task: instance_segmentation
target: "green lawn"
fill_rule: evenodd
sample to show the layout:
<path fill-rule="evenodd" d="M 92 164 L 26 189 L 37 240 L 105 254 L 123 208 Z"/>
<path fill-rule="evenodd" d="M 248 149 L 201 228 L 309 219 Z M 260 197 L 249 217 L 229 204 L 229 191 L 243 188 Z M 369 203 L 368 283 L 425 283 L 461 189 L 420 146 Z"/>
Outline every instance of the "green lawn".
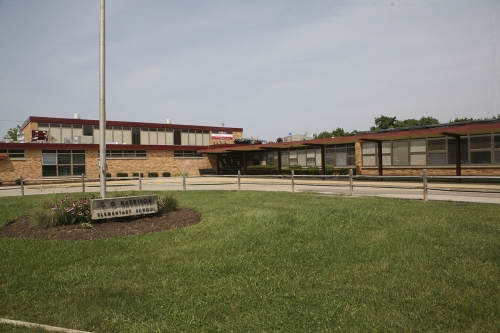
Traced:
<path fill-rule="evenodd" d="M 182 206 L 196 209 L 204 218 L 199 225 L 154 234 L 88 241 L 52 241 L 0 238 L 0 317 L 95 332 L 429 332 L 500 332 L 500 205 L 412 201 L 371 197 L 357 198 L 273 192 L 190 191 L 173 192 Z M 16 198 L 0 198 L 0 226 L 25 214 L 47 197 L 28 196 Z M 24 331 L 1 325 L 0 330 L 15 332 Z"/>

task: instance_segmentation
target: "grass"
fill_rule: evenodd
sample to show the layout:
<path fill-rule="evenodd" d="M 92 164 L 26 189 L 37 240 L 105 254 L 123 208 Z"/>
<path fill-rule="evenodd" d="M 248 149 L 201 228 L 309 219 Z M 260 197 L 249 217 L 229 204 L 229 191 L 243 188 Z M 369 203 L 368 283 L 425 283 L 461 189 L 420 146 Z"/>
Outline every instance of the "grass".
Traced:
<path fill-rule="evenodd" d="M 491 332 L 500 330 L 500 226 L 498 222 L 500 207 L 496 205 L 413 201 L 370 197 L 356 198 L 270 192 L 190 191 L 174 192 L 181 206 L 193 208 L 201 213 L 203 222 L 195 226 L 146 235 L 87 241 L 51 241 L 0 238 L 0 317 L 95 332 L 361 332 L 416 332 L 420 331 Z M 0 225 L 27 213 L 45 197 L 30 196 L 22 198 L 0 198 Z M 18 208 L 3 215 L 10 204 L 16 204 Z"/>

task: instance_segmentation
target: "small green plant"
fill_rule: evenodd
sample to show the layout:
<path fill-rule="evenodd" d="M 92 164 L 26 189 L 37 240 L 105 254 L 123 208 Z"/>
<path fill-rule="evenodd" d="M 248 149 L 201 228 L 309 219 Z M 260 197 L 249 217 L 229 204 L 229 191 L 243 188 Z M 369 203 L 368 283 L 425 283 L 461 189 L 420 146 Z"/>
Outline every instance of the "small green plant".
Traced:
<path fill-rule="evenodd" d="M 121 173 L 117 173 L 117 177 L 128 177 L 128 173 L 123 173 L 119 172 Z"/>
<path fill-rule="evenodd" d="M 87 222 L 83 222 L 80 224 L 82 229 L 91 229 L 93 227 L 91 223 Z"/>
<path fill-rule="evenodd" d="M 148 175 L 149 178 L 158 177 L 158 173 L 156 172 L 149 172 Z"/>
<path fill-rule="evenodd" d="M 21 186 L 21 178 L 19 178 L 15 180 L 15 184 L 19 186 L 20 184 Z"/>
<path fill-rule="evenodd" d="M 292 164 L 294 165 L 290 165 L 288 168 L 292 170 L 298 170 L 302 169 L 302 166 L 299 164 Z"/>
<path fill-rule="evenodd" d="M 164 177 L 170 177 L 170 172 L 163 172 L 162 175 Z M 1 181 L 0 184 L 1 186 Z"/>
<path fill-rule="evenodd" d="M 168 212 L 177 210 L 178 208 L 178 202 L 177 198 L 176 198 L 170 194 L 167 194 L 162 196 L 158 196 L 158 213 L 161 214 Z"/>
<path fill-rule="evenodd" d="M 142 173 L 135 172 L 131 175 L 133 175 L 133 177 L 144 177 L 144 174 Z"/>

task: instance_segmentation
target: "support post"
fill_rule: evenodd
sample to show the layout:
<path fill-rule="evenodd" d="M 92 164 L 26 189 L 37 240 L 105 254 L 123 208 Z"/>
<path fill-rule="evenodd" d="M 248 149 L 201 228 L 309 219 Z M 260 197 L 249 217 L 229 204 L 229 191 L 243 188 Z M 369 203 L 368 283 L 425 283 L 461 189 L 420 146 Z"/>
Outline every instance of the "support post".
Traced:
<path fill-rule="evenodd" d="M 351 168 L 349 171 L 349 196 L 352 196 L 353 194 L 353 171 Z"/>
<path fill-rule="evenodd" d="M 183 191 L 186 191 L 186 176 L 184 172 L 182 173 L 183 181 Z"/>
<path fill-rule="evenodd" d="M 100 153 L 100 192 L 101 198 L 106 198 L 106 171 L 107 167 L 106 162 L 106 120 L 105 97 L 105 0 L 100 0 L 100 48 L 99 46 L 100 54 L 99 81 L 99 119 L 100 141 L 99 145 Z"/>
<path fill-rule="evenodd" d="M 241 176 L 241 172 L 242 171 L 238 170 L 238 176 L 237 180 L 238 186 L 238 191 L 241 191 L 241 182 L 240 180 Z"/>
<path fill-rule="evenodd" d="M 22 175 L 20 175 L 20 179 L 21 191 L 22 196 L 24 196 L 24 180 Z"/>
<path fill-rule="evenodd" d="M 85 178 L 84 180 L 85 175 L 83 173 L 82 176 L 82 193 L 85 193 Z"/>
<path fill-rule="evenodd" d="M 291 177 L 292 189 L 292 193 L 295 193 L 295 189 L 294 178 L 294 170 L 292 170 L 291 173 Z"/>
<path fill-rule="evenodd" d="M 423 171 L 423 200 L 426 201 L 428 200 L 428 192 L 427 175 L 427 171 L 425 168 Z"/>
<path fill-rule="evenodd" d="M 143 173 L 139 172 L 139 191 L 142 191 L 142 174 Z"/>

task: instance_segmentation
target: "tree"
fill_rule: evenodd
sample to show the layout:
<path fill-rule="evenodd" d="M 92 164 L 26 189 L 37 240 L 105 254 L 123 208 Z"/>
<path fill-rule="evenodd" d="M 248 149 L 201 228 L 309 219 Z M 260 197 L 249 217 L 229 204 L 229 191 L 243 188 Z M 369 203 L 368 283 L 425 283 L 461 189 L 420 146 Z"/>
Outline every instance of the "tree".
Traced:
<path fill-rule="evenodd" d="M 5 140 L 5 139 L 9 140 L 17 141 L 17 134 L 21 131 L 20 126 L 20 125 L 15 126 L 17 127 L 11 128 L 9 129 L 7 133 L 4 137 L 3 139 Z"/>
<path fill-rule="evenodd" d="M 326 131 L 322 132 L 315 137 L 318 139 L 331 138 L 332 134 L 330 132 Z"/>
<path fill-rule="evenodd" d="M 396 119 L 396 117 L 389 117 L 382 115 L 379 117 L 375 118 L 375 125 L 377 126 L 373 126 L 369 129 L 374 130 L 379 130 L 393 128 L 395 127 Z"/>

